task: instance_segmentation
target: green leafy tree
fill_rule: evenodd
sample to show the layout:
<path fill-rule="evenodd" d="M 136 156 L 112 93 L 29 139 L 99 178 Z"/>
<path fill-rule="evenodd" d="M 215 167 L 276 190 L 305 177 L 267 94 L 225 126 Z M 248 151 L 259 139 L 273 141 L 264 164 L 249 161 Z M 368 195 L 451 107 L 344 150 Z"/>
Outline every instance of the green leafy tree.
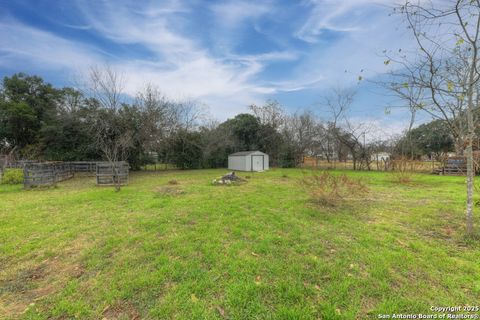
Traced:
<path fill-rule="evenodd" d="M 411 130 L 400 140 L 396 148 L 398 153 L 412 156 L 415 158 L 426 155 L 438 159 L 443 154 L 454 151 L 454 140 L 449 129 L 442 120 L 434 120 L 434 121 L 421 125 L 418 127 Z"/>
<path fill-rule="evenodd" d="M 221 124 L 221 126 L 225 127 L 230 133 L 233 137 L 235 141 L 235 146 L 236 151 L 254 150 L 260 148 L 260 134 L 259 134 L 261 126 L 259 119 L 253 115 L 249 114 L 238 114 L 232 119 L 230 119 Z"/>
<path fill-rule="evenodd" d="M 0 140 L 23 149 L 28 145 L 37 143 L 39 138 L 39 132 L 42 126 L 50 124 L 56 116 L 56 108 L 62 93 L 49 84 L 44 82 L 42 78 L 35 76 L 29 76 L 23 73 L 17 73 L 10 77 L 4 77 L 0 97 L 0 122 L 2 125 L 0 131 Z"/>
<path fill-rule="evenodd" d="M 27 103 L 4 100 L 0 102 L 0 136 L 3 143 L 5 143 L 22 148 L 29 144 L 34 142 L 38 130 L 40 125 L 33 109 Z"/>
<path fill-rule="evenodd" d="M 177 168 L 184 169 L 192 169 L 201 168 L 202 156 L 201 134 L 198 132 L 190 132 L 183 129 L 178 131 L 176 135 L 172 137 L 172 140 L 170 144 L 172 151 L 172 159 Z"/>

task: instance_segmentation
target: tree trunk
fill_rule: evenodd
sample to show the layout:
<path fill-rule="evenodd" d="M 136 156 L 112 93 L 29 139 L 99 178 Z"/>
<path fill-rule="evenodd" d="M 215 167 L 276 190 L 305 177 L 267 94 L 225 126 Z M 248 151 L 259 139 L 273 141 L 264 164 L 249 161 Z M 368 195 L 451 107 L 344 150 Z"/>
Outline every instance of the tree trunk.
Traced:
<path fill-rule="evenodd" d="M 467 117 L 467 144 L 466 148 L 467 168 L 467 190 L 466 213 L 466 227 L 467 235 L 471 236 L 473 233 L 473 188 L 475 172 L 474 168 L 473 147 L 473 140 L 475 136 L 474 113 L 475 108 L 474 105 L 474 92 L 476 84 L 475 78 L 477 54 L 477 47 L 474 47 L 471 67 L 470 68 L 468 91 L 467 90 L 468 98 L 468 102 L 466 115 Z"/>
<path fill-rule="evenodd" d="M 466 213 L 466 224 L 467 234 L 470 235 L 473 233 L 473 186 L 475 171 L 474 173 L 473 156 L 472 140 L 468 138 L 468 143 L 466 149 L 467 171 L 467 190 Z"/>
<path fill-rule="evenodd" d="M 121 190 L 121 185 L 119 177 L 119 171 L 116 164 L 114 162 L 113 166 L 114 170 L 114 174 L 113 179 L 114 179 L 115 191 L 118 192 Z"/>

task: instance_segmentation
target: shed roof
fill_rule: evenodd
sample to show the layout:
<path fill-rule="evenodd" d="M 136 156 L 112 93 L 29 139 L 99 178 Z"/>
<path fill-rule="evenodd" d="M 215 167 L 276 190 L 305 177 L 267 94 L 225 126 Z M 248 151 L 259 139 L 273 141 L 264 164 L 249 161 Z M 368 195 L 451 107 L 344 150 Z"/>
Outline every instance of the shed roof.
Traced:
<path fill-rule="evenodd" d="M 237 152 L 229 155 L 232 156 L 243 156 L 250 155 L 254 153 L 259 153 L 264 154 L 263 152 L 259 151 L 244 151 L 240 152 Z"/>

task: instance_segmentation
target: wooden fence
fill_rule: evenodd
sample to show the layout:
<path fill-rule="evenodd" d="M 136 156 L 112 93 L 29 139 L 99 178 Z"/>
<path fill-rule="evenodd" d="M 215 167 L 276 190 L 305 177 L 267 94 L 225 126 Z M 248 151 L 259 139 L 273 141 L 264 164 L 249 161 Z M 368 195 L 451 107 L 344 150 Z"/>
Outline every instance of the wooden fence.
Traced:
<path fill-rule="evenodd" d="M 12 169 L 12 168 L 15 169 L 15 168 L 20 169 L 24 168 L 26 165 L 30 164 L 37 163 L 36 161 L 32 160 L 26 160 L 8 161 L 4 159 L 0 160 L 0 167 L 4 167 L 4 163 L 2 162 L 6 161 L 6 163 L 5 168 Z"/>
<path fill-rule="evenodd" d="M 77 173 L 86 174 L 90 176 L 94 176 L 96 173 L 96 162 L 80 161 L 76 161 L 74 162 L 70 162 L 71 167 L 72 171 L 76 174 Z"/>
<path fill-rule="evenodd" d="M 443 163 L 439 161 L 427 161 L 405 160 L 389 160 L 385 161 L 381 160 L 375 160 L 370 163 L 370 170 L 375 171 L 400 171 L 423 172 L 433 172 L 439 168 L 443 167 Z M 353 169 L 353 161 L 349 160 L 345 161 L 328 161 L 319 159 L 312 157 L 305 157 L 302 166 L 308 168 L 331 169 Z"/>
<path fill-rule="evenodd" d="M 91 175 L 95 175 L 96 169 L 96 162 L 43 162 L 23 161 L 19 161 L 13 164 L 12 168 L 23 168 L 24 176 L 24 188 L 29 189 L 34 187 L 47 186 L 54 186 L 58 182 L 73 178 L 76 173 L 79 173 Z"/>
<path fill-rule="evenodd" d="M 73 172 L 69 163 L 58 162 L 60 163 L 29 163 L 24 166 L 24 188 L 29 189 L 34 187 L 47 186 L 54 186 L 58 182 L 69 179 L 73 177 Z"/>
<path fill-rule="evenodd" d="M 109 162 L 96 162 L 96 173 L 97 185 L 107 186 L 116 185 L 127 185 L 129 177 L 129 164 L 126 161 L 116 162 L 113 164 Z"/>

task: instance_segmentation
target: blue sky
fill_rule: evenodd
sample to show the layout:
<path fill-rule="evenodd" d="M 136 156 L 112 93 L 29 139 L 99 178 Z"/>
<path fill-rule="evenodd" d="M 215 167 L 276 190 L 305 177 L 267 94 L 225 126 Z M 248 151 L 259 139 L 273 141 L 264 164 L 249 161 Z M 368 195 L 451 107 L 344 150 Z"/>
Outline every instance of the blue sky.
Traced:
<path fill-rule="evenodd" d="M 133 95 L 147 83 L 152 82 L 166 95 L 176 99 L 195 99 L 209 106 L 210 114 L 219 119 L 230 117 L 239 112 L 245 112 L 250 103 L 262 104 L 266 99 L 276 99 L 291 111 L 313 109 L 321 115 L 327 117 L 320 103 L 332 87 L 354 87 L 358 92 L 352 111 L 352 117 L 375 122 L 393 132 L 399 132 L 405 124 L 405 112 L 398 110 L 389 115 L 384 112 L 385 106 L 392 102 L 385 91 L 366 81 L 357 82 L 361 69 L 364 79 L 374 79 L 386 71 L 381 51 L 410 48 L 412 41 L 398 16 L 390 16 L 393 0 L 312 0 L 218 1 L 196 0 L 130 1 L 105 0 L 101 1 L 50 1 L 0 0 L 0 76 L 9 75 L 20 71 L 39 75 L 57 86 L 72 85 L 93 65 L 108 64 L 125 75 L 127 93 Z"/>

